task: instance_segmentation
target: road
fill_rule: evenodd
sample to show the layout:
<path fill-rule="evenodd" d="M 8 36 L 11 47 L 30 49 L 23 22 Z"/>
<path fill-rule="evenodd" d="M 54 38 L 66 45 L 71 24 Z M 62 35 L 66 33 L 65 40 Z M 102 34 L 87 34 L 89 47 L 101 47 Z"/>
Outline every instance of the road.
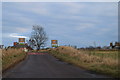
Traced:
<path fill-rule="evenodd" d="M 84 70 L 80 68 L 65 62 L 61 62 L 60 60 L 55 58 L 49 54 L 47 53 L 29 53 L 26 59 L 18 64 L 14 67 L 8 70 L 3 74 L 3 78 L 109 78 L 106 76 L 98 74 L 85 70 Z"/>

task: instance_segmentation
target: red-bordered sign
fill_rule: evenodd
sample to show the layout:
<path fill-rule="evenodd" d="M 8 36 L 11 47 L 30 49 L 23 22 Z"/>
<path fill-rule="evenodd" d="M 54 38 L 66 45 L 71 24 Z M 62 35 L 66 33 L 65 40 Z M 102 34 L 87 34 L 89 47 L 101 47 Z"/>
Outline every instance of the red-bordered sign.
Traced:
<path fill-rule="evenodd" d="M 25 38 L 19 38 L 19 42 L 25 42 Z"/>
<path fill-rule="evenodd" d="M 51 44 L 57 44 L 58 43 L 57 40 L 51 40 Z"/>

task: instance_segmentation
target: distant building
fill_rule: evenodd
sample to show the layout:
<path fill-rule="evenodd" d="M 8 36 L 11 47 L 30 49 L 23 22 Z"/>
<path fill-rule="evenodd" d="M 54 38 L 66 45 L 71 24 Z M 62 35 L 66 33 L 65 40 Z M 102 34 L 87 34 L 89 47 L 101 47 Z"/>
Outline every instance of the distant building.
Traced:
<path fill-rule="evenodd" d="M 0 45 L 0 49 L 3 49 L 4 45 Z"/>
<path fill-rule="evenodd" d="M 17 42 L 15 42 L 14 41 L 13 46 L 15 46 L 19 43 Z"/>
<path fill-rule="evenodd" d="M 115 42 L 114 45 L 111 41 L 110 45 L 110 49 L 120 49 L 120 42 Z"/>

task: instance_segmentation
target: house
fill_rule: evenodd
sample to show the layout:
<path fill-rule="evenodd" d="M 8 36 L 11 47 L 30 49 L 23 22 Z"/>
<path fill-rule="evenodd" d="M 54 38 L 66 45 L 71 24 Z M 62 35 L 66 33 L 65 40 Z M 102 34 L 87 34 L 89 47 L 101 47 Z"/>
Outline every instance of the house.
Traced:
<path fill-rule="evenodd" d="M 4 45 L 0 45 L 0 49 L 3 49 Z"/>
<path fill-rule="evenodd" d="M 120 42 L 115 42 L 114 45 L 111 41 L 110 46 L 110 48 L 113 49 L 120 49 Z"/>

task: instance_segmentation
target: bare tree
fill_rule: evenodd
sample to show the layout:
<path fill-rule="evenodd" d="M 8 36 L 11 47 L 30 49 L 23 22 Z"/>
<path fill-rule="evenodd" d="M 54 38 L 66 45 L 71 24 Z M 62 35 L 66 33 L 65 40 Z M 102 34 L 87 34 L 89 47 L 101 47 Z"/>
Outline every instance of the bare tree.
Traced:
<path fill-rule="evenodd" d="M 46 37 L 46 32 L 45 32 L 43 27 L 39 25 L 34 25 L 32 29 L 33 29 L 32 34 L 31 32 L 31 36 L 28 43 L 29 43 L 29 44 L 32 48 L 34 47 L 38 48 L 36 49 L 39 50 L 41 46 L 45 45 L 45 43 L 48 39 L 47 35 Z"/>

